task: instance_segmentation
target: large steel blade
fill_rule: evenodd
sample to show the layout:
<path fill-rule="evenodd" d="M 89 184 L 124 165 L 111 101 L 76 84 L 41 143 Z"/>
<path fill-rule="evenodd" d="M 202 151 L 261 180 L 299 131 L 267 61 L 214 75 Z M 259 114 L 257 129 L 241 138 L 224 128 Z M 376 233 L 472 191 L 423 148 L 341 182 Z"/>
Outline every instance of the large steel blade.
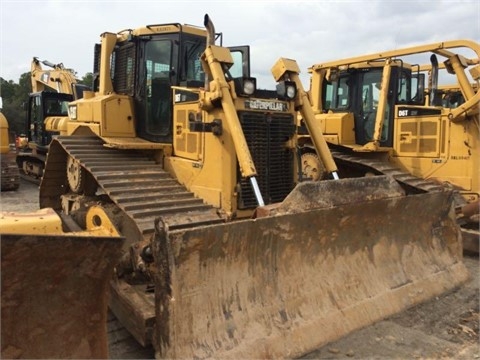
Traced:
<path fill-rule="evenodd" d="M 96 237 L 57 235 L 21 235 L 1 234 L 1 350 L 2 358 L 58 358 L 92 358 L 99 359 L 108 357 L 108 347 L 106 321 L 108 300 L 107 285 L 112 277 L 114 267 L 120 256 L 120 251 L 123 241 L 118 237 Z"/>
<path fill-rule="evenodd" d="M 307 187 L 296 191 L 314 197 L 323 192 L 338 194 L 316 208 L 312 199 L 303 213 L 287 202 L 274 211 L 278 215 L 180 231 L 170 231 L 167 224 L 158 221 L 154 250 L 159 271 L 156 276 L 156 333 L 154 341 L 159 358 L 294 358 L 347 334 L 458 286 L 467 279 L 468 273 L 462 261 L 461 236 L 452 210 L 452 194 L 446 191 L 411 196 L 398 195 L 402 192 L 385 186 L 382 191 L 382 180 L 367 180 L 367 192 L 353 196 L 348 192 L 349 182 L 331 181 L 329 185 L 307 185 Z M 381 190 L 373 197 L 368 187 L 373 186 Z M 318 186 L 321 191 L 304 191 L 308 186 Z M 350 183 L 358 192 L 358 180 Z M 292 198 L 301 199 L 303 195 L 292 194 Z"/>

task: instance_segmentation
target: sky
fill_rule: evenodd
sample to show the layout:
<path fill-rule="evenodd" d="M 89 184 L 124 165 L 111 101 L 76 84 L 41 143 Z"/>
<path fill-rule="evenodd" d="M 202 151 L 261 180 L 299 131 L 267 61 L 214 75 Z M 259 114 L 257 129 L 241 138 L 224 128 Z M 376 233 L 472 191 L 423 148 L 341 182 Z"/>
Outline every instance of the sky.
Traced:
<path fill-rule="evenodd" d="M 203 17 L 207 13 L 214 23 L 216 32 L 223 32 L 223 46 L 249 45 L 251 56 L 251 72 L 260 88 L 273 88 L 274 82 L 270 69 L 278 58 L 285 57 L 297 60 L 301 71 L 301 79 L 306 87 L 308 83 L 308 68 L 314 64 L 350 57 L 423 44 L 435 43 L 448 40 L 467 39 L 480 42 L 480 0 L 397 0 L 277 1 L 269 0 L 175 1 L 81 0 L 0 0 L 0 77 L 18 83 L 21 74 L 30 71 L 30 64 L 33 57 L 64 65 L 75 70 L 79 78 L 93 71 L 93 49 L 103 32 L 117 32 L 150 24 L 179 23 L 203 26 Z"/>

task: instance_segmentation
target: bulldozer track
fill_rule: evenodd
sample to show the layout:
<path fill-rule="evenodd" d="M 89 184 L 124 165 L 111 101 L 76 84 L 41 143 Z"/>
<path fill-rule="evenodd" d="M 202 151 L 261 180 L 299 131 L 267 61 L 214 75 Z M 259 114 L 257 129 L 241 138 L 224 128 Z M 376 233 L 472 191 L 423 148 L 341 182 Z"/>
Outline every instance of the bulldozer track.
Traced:
<path fill-rule="evenodd" d="M 423 192 L 431 192 L 444 191 L 450 187 L 434 182 L 416 177 L 396 167 L 389 163 L 377 158 L 365 158 L 361 156 L 353 154 L 346 154 L 336 150 L 331 150 L 333 157 L 337 163 L 343 163 L 349 166 L 360 167 L 364 170 L 372 171 L 392 177 L 410 192 L 416 193 Z M 460 218 L 457 221 L 462 233 L 463 239 L 463 248 L 467 251 L 478 254 L 479 252 L 479 238 L 478 221 L 466 221 Z M 467 203 L 458 191 L 454 191 L 454 206 L 458 209 Z"/>
<path fill-rule="evenodd" d="M 360 166 L 366 170 L 372 170 L 381 174 L 393 177 L 396 181 L 414 191 L 419 192 L 429 192 L 444 191 L 445 187 L 435 182 L 423 179 L 417 177 L 396 167 L 389 163 L 377 158 L 366 158 L 352 154 L 346 154 L 335 150 L 331 150 L 333 156 L 336 162 L 340 162 L 348 164 L 350 166 Z"/>
<path fill-rule="evenodd" d="M 69 156 L 80 162 L 81 166 L 93 176 L 98 185 L 114 204 L 133 220 L 142 234 L 147 235 L 153 233 L 155 229 L 155 219 L 161 216 L 169 219 L 169 229 L 176 229 L 217 223 L 225 221 L 213 206 L 205 204 L 202 199 L 196 197 L 169 174 L 147 153 L 133 150 L 122 150 L 104 147 L 101 139 L 97 137 L 86 137 L 69 136 L 56 138 Z"/>
<path fill-rule="evenodd" d="M 4 191 L 11 190 L 15 190 L 19 188 L 20 182 L 19 171 L 14 161 L 10 161 L 2 159 L 1 166 L 1 190 Z"/>
<path fill-rule="evenodd" d="M 35 178 L 26 174 L 22 173 L 21 169 L 20 171 L 20 178 L 33 184 L 40 185 L 41 181 L 41 178 Z"/>
<path fill-rule="evenodd" d="M 39 185 L 41 181 L 41 177 L 31 173 L 26 172 L 23 168 L 24 167 L 23 162 L 28 163 L 36 164 L 40 167 L 44 167 L 46 159 L 46 149 L 42 149 L 41 152 L 35 153 L 22 150 L 17 153 L 16 160 L 17 165 L 19 169 L 20 178 L 34 184 Z"/>

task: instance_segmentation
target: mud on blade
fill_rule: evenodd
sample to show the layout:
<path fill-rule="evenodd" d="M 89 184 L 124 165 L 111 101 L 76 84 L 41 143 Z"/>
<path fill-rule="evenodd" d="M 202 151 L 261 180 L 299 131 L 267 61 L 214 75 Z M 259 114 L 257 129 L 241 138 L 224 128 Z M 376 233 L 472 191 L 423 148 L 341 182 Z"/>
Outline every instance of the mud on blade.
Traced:
<path fill-rule="evenodd" d="M 367 180 L 365 193 L 338 192 L 338 186 L 346 190 L 351 186 L 358 188 L 358 179 L 326 182 L 297 187 L 292 196 L 299 199 L 308 194 L 312 197 L 327 191 L 338 195 L 323 203 L 323 208 L 314 208 L 311 200 L 306 211 L 293 213 L 290 204 L 275 210 L 277 215 L 225 224 L 171 231 L 161 220 L 157 223 L 154 251 L 159 268 L 156 277 L 156 347 L 158 357 L 175 358 L 290 358 L 299 356 L 347 334 L 457 286 L 467 279 L 468 273 L 462 261 L 462 247 L 460 234 L 451 210 L 452 194 L 444 191 L 404 197 L 400 189 L 394 190 L 380 177 Z M 370 185 L 379 191 L 371 199 Z M 322 191 L 312 191 L 311 186 L 319 186 Z"/>
<path fill-rule="evenodd" d="M 104 358 L 108 356 L 106 319 L 107 315 L 107 285 L 113 273 L 113 269 L 120 256 L 120 249 L 124 239 L 116 237 L 93 237 L 66 235 L 23 235 L 1 234 L 1 358 Z"/>

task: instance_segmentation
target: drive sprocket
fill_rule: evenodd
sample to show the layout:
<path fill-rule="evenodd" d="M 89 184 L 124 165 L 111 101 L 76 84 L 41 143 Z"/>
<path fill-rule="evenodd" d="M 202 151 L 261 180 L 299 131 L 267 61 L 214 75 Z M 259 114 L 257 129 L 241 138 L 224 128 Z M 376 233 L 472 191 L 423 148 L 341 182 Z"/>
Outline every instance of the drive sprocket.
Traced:
<path fill-rule="evenodd" d="M 320 158 L 315 153 L 311 152 L 306 152 L 301 155 L 302 177 L 306 180 L 318 181 L 323 178 L 326 174 L 326 170 Z"/>
<path fill-rule="evenodd" d="M 67 162 L 67 176 L 68 184 L 70 188 L 73 192 L 78 194 L 82 192 L 84 187 L 84 170 L 81 166 L 79 162 L 73 158 L 69 156 Z"/>

